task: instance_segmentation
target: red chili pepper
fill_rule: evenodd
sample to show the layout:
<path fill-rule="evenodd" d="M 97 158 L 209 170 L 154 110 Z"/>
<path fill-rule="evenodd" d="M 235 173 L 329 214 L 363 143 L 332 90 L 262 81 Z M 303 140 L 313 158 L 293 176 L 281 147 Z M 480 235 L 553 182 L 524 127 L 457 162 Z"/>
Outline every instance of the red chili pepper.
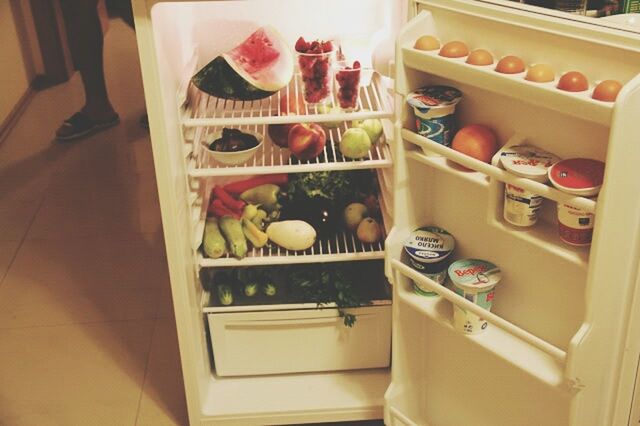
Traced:
<path fill-rule="evenodd" d="M 270 175 L 263 175 L 257 176 L 241 181 L 233 182 L 224 186 L 224 190 L 229 194 L 238 195 L 249 189 L 265 184 L 284 185 L 288 183 L 288 174 L 272 174 Z"/>
<path fill-rule="evenodd" d="M 219 218 L 226 216 L 230 216 L 235 218 L 239 220 L 241 217 L 241 215 L 231 210 L 225 206 L 223 202 L 219 199 L 215 199 L 209 204 L 208 212 Z"/>
<path fill-rule="evenodd" d="M 244 201 L 233 198 L 223 187 L 219 186 L 215 186 L 212 192 L 214 198 L 221 200 L 224 205 L 228 208 L 233 211 L 241 214 L 246 204 Z"/>

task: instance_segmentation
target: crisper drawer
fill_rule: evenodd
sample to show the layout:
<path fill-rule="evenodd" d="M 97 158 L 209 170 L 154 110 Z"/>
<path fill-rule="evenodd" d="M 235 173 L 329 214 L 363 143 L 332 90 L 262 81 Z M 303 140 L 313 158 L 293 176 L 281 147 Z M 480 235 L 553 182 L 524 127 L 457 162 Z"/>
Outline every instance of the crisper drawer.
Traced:
<path fill-rule="evenodd" d="M 351 328 L 344 326 L 342 319 L 335 308 L 223 313 L 213 313 L 208 316 L 216 373 L 220 376 L 258 375 L 388 367 L 390 363 L 391 321 L 391 305 L 354 308 L 348 311 L 357 315 L 357 322 Z"/>

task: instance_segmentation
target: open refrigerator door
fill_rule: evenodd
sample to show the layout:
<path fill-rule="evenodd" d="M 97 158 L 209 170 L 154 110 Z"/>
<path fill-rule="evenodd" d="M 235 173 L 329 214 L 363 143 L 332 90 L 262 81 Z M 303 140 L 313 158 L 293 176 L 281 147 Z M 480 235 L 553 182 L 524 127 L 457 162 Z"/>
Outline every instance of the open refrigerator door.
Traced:
<path fill-rule="evenodd" d="M 640 155 L 634 118 L 640 106 L 640 41 L 638 34 L 596 26 L 595 21 L 505 2 L 473 2 L 461 0 L 411 1 L 413 15 L 398 37 L 396 52 L 396 134 L 393 155 L 395 163 L 395 225 L 387 241 L 387 260 L 394 274 L 392 382 L 386 394 L 385 417 L 386 425 L 611 425 L 617 398 L 630 396 L 617 394 L 620 365 L 625 352 L 626 328 L 638 268 L 639 183 L 634 170 Z M 505 169 L 505 159 L 522 152 L 535 153 L 535 158 L 559 159 L 586 158 L 606 164 L 603 183 L 597 199 L 565 190 L 542 180 Z M 499 141 L 496 147 L 476 137 L 477 149 L 466 150 L 462 136 L 448 145 L 430 134 L 429 125 L 440 118 L 422 118 L 406 100 L 418 89 L 436 85 L 459 90 L 463 96 L 454 109 L 459 134 L 478 125 L 491 131 Z M 442 285 L 433 276 L 415 269 L 416 257 L 407 241 L 420 241 L 414 229 L 432 225 L 430 238 L 442 238 L 443 230 L 455 237 L 455 249 L 447 259 L 449 279 Z M 557 206 L 566 206 L 595 221 L 591 245 L 578 240 L 578 222 L 571 233 L 561 226 Z M 623 86 L 615 101 L 595 100 L 594 87 L 603 80 L 618 80 Z M 561 76 L 576 69 L 587 78 L 586 87 L 568 91 Z M 485 290 L 469 291 L 463 280 L 449 280 L 471 274 Z M 528 216 L 511 216 L 512 201 L 527 202 Z M 531 72 L 534 64 L 544 64 L 553 75 L 538 80 Z M 443 46 L 423 48 L 415 42 L 425 36 L 442 41 Z M 481 48 L 493 55 L 492 61 L 474 62 L 473 50 Z M 521 69 L 502 69 L 504 56 L 526 65 Z M 469 46 L 466 52 L 445 51 L 454 40 Z M 481 279 L 488 269 L 501 272 L 500 282 Z M 438 295 L 425 298 L 416 288 Z"/>

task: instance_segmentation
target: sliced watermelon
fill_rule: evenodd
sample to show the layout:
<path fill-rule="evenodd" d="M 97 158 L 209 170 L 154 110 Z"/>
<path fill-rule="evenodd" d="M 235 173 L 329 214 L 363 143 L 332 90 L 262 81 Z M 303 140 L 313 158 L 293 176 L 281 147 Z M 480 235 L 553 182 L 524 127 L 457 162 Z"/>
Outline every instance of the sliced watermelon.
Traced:
<path fill-rule="evenodd" d="M 291 50 L 284 40 L 274 28 L 267 26 L 259 29 L 252 34 L 242 43 L 233 49 L 217 57 L 198 72 L 192 79 L 193 84 L 203 91 L 214 96 L 227 99 L 242 100 L 252 100 L 265 98 L 273 94 L 287 85 L 293 76 L 294 64 Z"/>

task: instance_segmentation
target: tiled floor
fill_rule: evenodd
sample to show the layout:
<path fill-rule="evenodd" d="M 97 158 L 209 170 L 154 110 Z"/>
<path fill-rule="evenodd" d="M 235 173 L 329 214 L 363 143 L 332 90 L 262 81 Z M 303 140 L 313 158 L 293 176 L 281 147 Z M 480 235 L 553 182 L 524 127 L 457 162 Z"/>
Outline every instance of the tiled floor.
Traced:
<path fill-rule="evenodd" d="M 105 64 L 110 96 L 122 119 L 122 124 L 85 140 L 68 144 L 52 143 L 52 135 L 59 124 L 82 105 L 83 95 L 78 76 L 68 83 L 37 94 L 18 124 L 0 147 L 0 426 L 56 426 L 187 425 L 187 420 L 152 158 L 148 134 L 137 122 L 145 107 L 133 31 L 115 20 L 106 38 Z M 361 426 L 382 424 L 368 421 Z"/>
<path fill-rule="evenodd" d="M 66 84 L 38 93 L 8 138 L 0 146 L 0 426 L 187 425 L 187 420 L 162 234 L 154 172 L 148 133 L 137 122 L 145 108 L 133 32 L 116 20 L 106 37 L 106 71 L 111 98 L 121 117 L 121 125 L 85 140 L 65 145 L 51 142 L 56 127 L 82 105 L 83 95 L 77 76 Z"/>

